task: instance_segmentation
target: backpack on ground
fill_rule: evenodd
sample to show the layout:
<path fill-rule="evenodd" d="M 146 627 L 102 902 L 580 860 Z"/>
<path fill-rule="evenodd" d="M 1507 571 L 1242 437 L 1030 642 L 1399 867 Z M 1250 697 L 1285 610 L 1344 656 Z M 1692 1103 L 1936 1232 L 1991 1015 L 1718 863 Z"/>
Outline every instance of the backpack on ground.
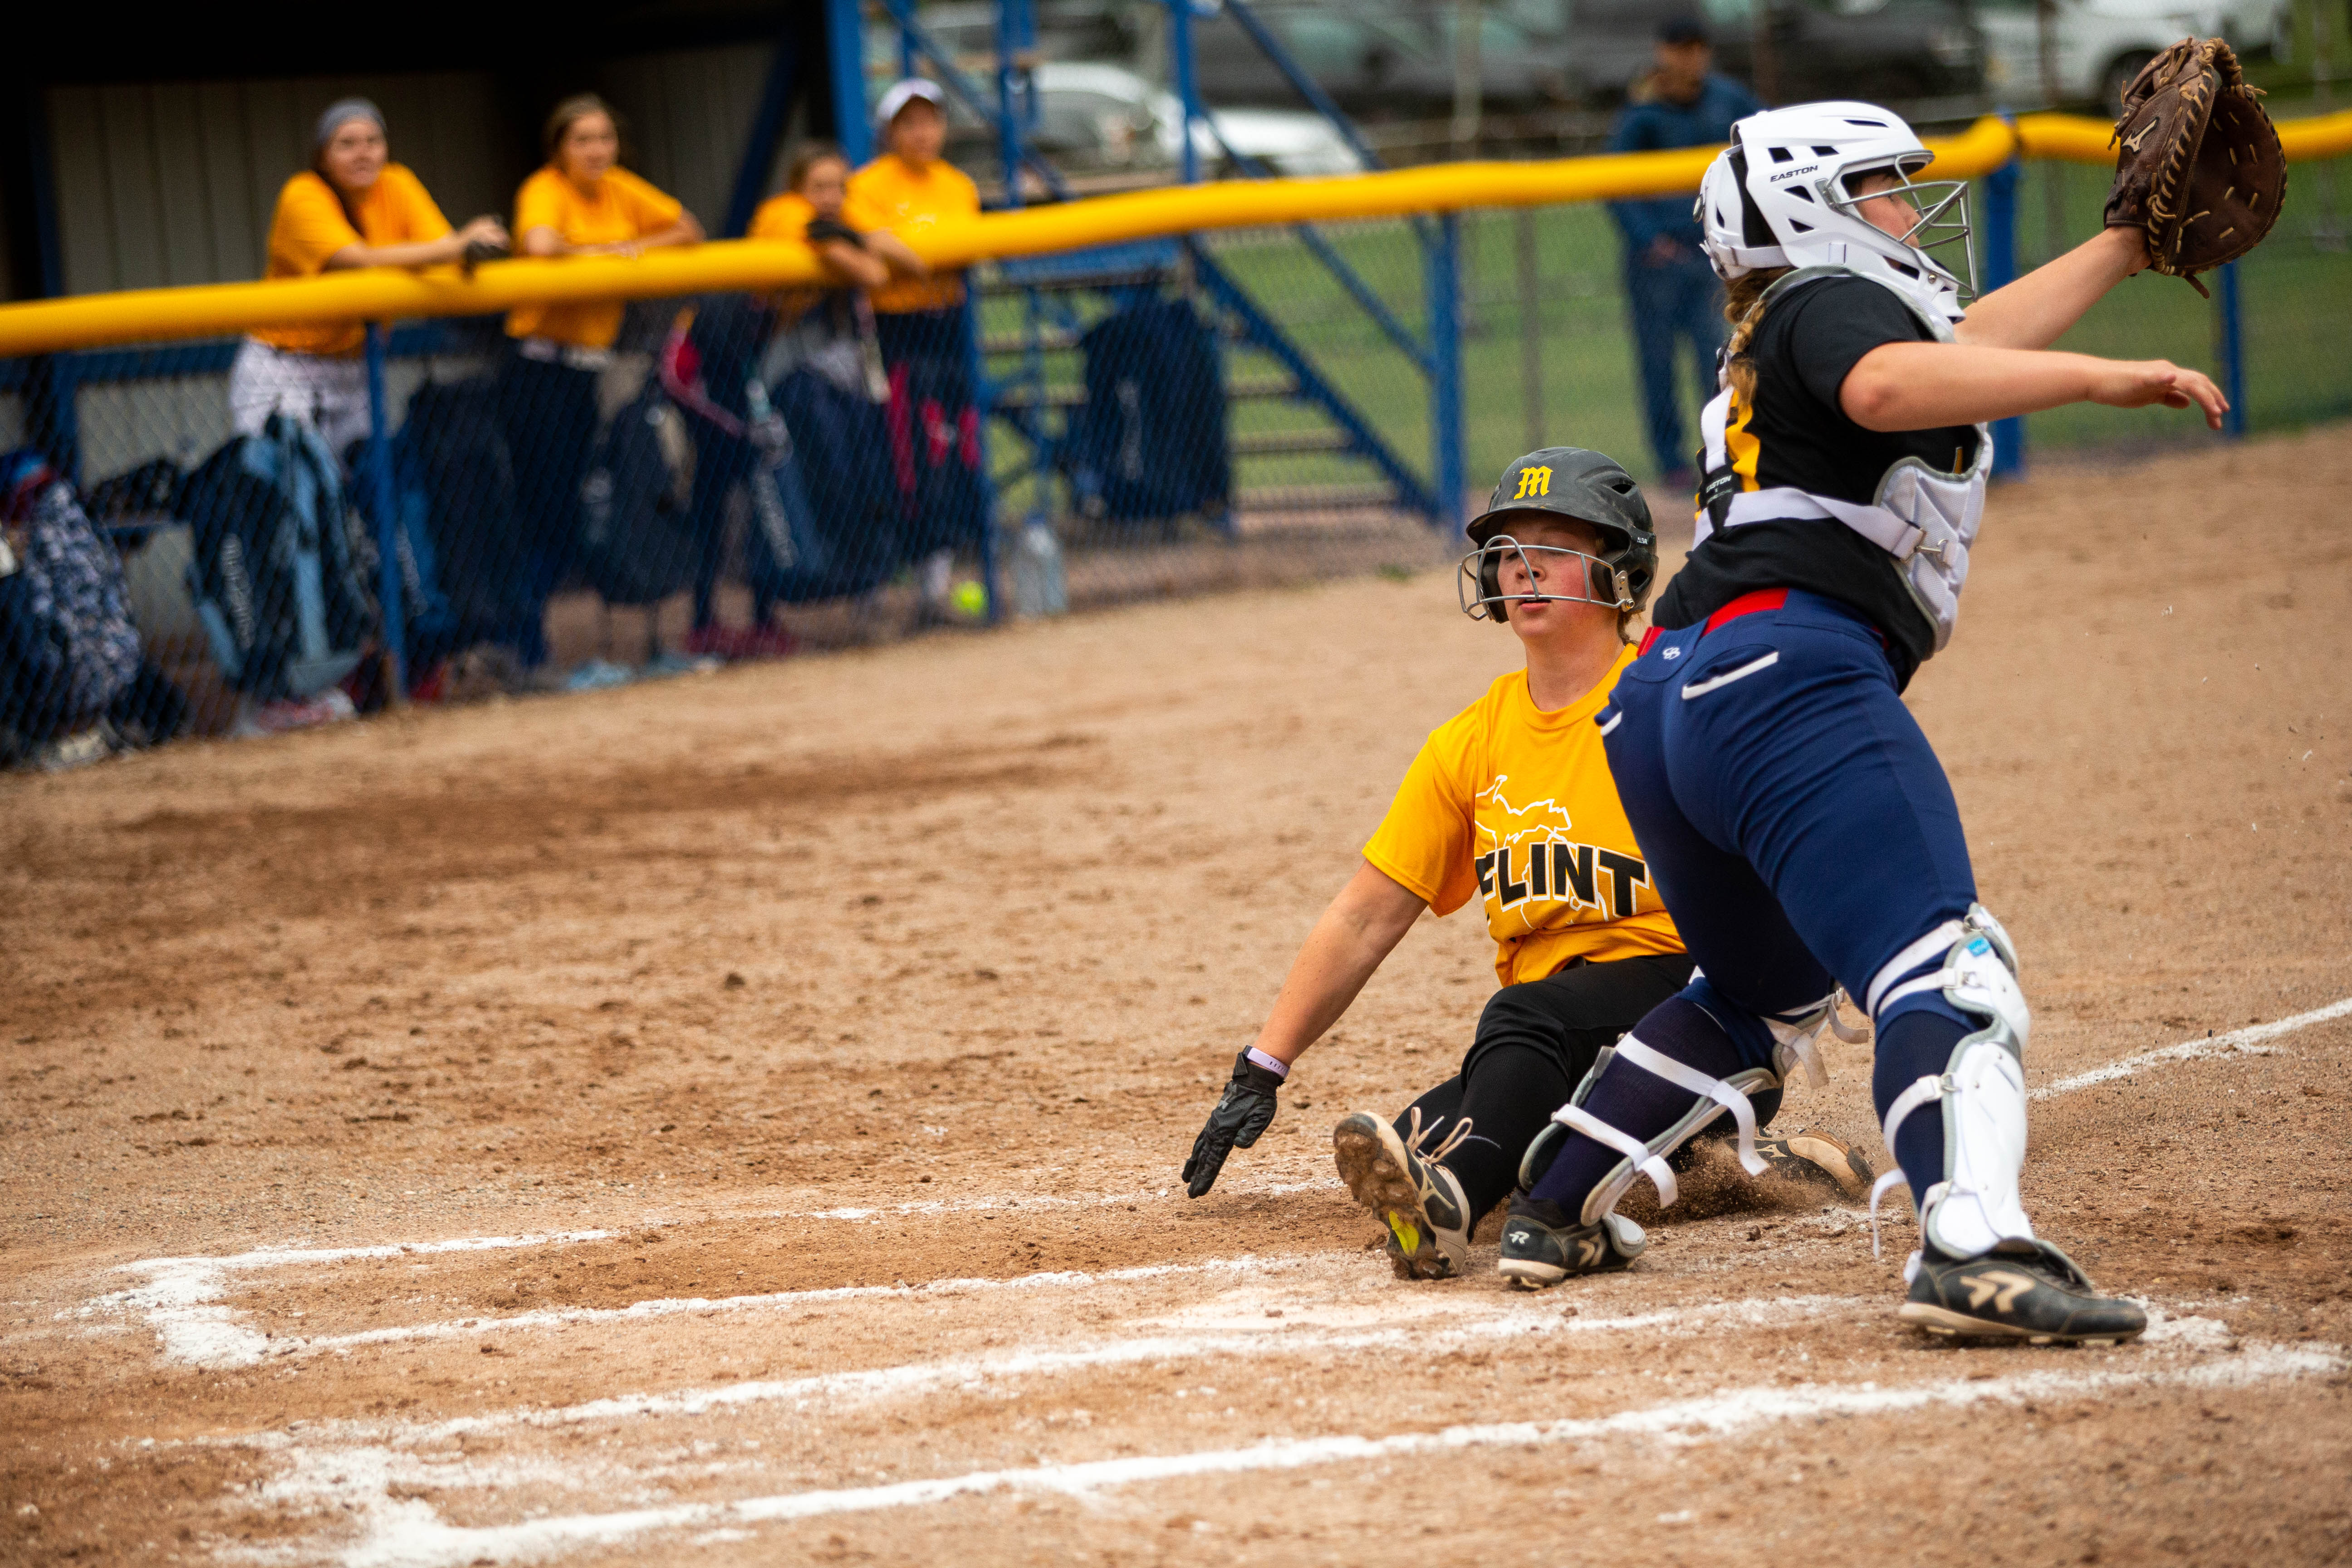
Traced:
<path fill-rule="evenodd" d="M 608 604 L 634 605 L 656 605 L 690 585 L 701 542 L 689 511 L 690 497 L 678 458 L 687 449 L 681 421 L 654 378 L 616 415 L 600 440 L 582 492 L 582 560 L 591 584 Z"/>
<path fill-rule="evenodd" d="M 396 528 L 394 538 L 400 574 L 407 660 L 419 672 L 478 641 L 496 637 L 515 617 L 509 603 L 520 576 L 520 526 L 510 457 L 499 421 L 494 384 L 485 377 L 425 384 L 412 395 L 401 430 L 392 438 Z M 362 445 L 354 462 L 357 494 L 373 523 L 367 450 Z"/>
<path fill-rule="evenodd" d="M 15 749 L 90 727 L 126 692 L 140 671 L 141 655 L 120 557 L 89 521 L 74 489 L 50 470 L 45 458 L 27 450 L 0 459 L 0 502 L 23 529 L 21 552 L 0 542 L 0 742 Z"/>
<path fill-rule="evenodd" d="M 235 437 L 182 482 L 176 510 L 191 527 L 194 552 L 187 572 L 194 605 L 228 687 L 261 701 L 311 697 L 349 675 L 379 626 L 369 582 L 373 551 L 346 500 L 339 466 L 321 438 L 309 426 L 272 414 L 262 435 Z"/>

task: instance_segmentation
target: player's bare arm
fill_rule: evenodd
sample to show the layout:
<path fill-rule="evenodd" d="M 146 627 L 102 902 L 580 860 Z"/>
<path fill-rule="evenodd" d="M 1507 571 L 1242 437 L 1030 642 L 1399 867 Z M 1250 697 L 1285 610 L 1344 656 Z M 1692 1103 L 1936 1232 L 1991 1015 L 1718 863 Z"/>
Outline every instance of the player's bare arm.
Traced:
<path fill-rule="evenodd" d="M 1970 343 L 1911 342 L 1882 344 L 1858 362 L 1841 387 L 1840 405 L 1846 416 L 1867 430 L 1889 432 L 1978 424 L 2085 401 L 2115 407 L 2165 406 L 2200 409 L 2210 427 L 2220 430 L 2229 402 L 2209 375 L 2163 360 L 2127 362 L 2055 351 L 1987 347 Z"/>
<path fill-rule="evenodd" d="M 1302 945 L 1257 1038 L 1236 1058 L 1231 1078 L 1198 1138 L 1181 1173 L 1191 1197 L 1202 1197 L 1213 1186 L 1233 1148 L 1252 1148 L 1271 1124 L 1276 1107 L 1276 1093 L 1291 1065 L 1338 1020 L 1424 909 L 1426 901 L 1366 862 L 1328 907 Z"/>
<path fill-rule="evenodd" d="M 2012 282 L 1975 300 L 1954 330 L 1959 343 L 2013 349 L 2044 349 L 2056 341 L 2114 287 L 2147 268 L 2146 248 L 2139 230 L 2120 226 L 2108 228 Z"/>
<path fill-rule="evenodd" d="M 2210 428 L 2220 429 L 2228 402 L 2208 375 L 2165 361 L 2120 362 L 2045 349 L 2114 287 L 2147 267 L 2146 247 L 2140 229 L 2117 226 L 1975 304 L 1954 328 L 1955 342 L 1885 343 L 1859 361 L 1840 389 L 1841 409 L 1865 430 L 1892 432 L 1982 423 L 2086 401 L 2123 408 L 2154 405 L 2201 410 Z M 1909 243 L 1921 226 L 1919 211 L 1898 190 L 1894 175 L 1868 174 L 1857 179 L 1856 216 L 1895 238 Z"/>
<path fill-rule="evenodd" d="M 929 266 L 905 242 L 888 229 L 876 229 L 864 236 L 867 250 L 882 260 L 892 273 L 909 278 L 928 278 L 930 274 Z"/>
<path fill-rule="evenodd" d="M 835 276 L 860 288 L 877 289 L 887 282 L 890 273 L 887 264 L 856 244 L 845 239 L 830 238 L 817 241 L 813 247 L 827 268 Z"/>
<path fill-rule="evenodd" d="M 1288 1067 L 1337 1021 L 1427 907 L 1426 901 L 1371 865 L 1364 863 L 1323 912 L 1300 949 L 1252 1048 Z"/>

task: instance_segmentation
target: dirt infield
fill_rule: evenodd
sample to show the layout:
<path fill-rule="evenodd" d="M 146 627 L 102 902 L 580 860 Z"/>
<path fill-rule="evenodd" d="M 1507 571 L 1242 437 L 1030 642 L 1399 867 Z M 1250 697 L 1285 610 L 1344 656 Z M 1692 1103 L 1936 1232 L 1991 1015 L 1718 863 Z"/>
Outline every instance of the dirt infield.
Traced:
<path fill-rule="evenodd" d="M 1394 1282 L 1330 1170 L 1329 1126 L 1350 1108 L 1391 1109 L 1454 1067 L 1493 976 L 1475 916 L 1427 921 L 1294 1079 L 1273 1131 L 1197 1204 L 1174 1175 L 1227 1067 L 1423 734 L 1512 661 L 1507 636 L 1462 620 L 1438 572 L 1135 608 L 596 695 L 422 713 L 275 741 L 188 745 L 61 779 L 0 778 L 0 984 L 6 1124 L 0 1144 L 0 1560 L 444 1565 L 523 1562 L 1249 1563 L 2330 1563 L 2352 1561 L 2352 430 L 2124 470 L 2055 472 L 1997 494 L 1957 647 L 1922 672 L 1910 699 L 1951 767 L 1989 902 L 2019 938 L 2036 1016 L 2031 1212 L 2104 1283 L 2145 1298 L 2157 1326 L 2121 1351 L 1957 1351 L 1922 1343 L 1893 1321 L 1907 1213 L 1876 1259 L 1860 1212 L 1698 1180 L 1633 1272 L 1514 1297 L 1486 1267 L 1443 1285 Z M 1824 1125 L 1873 1152 L 1867 1047 L 1832 1047 L 1829 1090 L 1793 1087 L 1783 1122 Z"/>

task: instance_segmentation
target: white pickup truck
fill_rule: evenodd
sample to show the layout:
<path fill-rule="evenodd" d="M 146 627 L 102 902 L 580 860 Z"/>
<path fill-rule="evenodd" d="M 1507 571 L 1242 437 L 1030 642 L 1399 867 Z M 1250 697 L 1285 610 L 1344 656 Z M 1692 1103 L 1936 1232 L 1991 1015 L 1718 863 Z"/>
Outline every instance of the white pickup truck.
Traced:
<path fill-rule="evenodd" d="M 2113 113 L 2123 89 L 2152 56 L 2184 37 L 2224 36 L 2240 53 L 2270 47 L 2285 27 L 2286 0 L 2057 0 L 2053 31 L 2056 99 L 2061 105 L 2097 104 Z M 1978 0 L 1975 12 L 1986 42 L 1986 89 L 2006 109 L 2046 108 L 2052 102 L 2043 79 L 2037 0 Z"/>

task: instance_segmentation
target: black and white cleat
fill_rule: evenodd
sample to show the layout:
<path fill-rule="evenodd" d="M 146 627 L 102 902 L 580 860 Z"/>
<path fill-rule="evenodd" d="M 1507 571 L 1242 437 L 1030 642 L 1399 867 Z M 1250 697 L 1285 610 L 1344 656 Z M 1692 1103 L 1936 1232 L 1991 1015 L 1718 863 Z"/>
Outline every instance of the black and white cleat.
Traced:
<path fill-rule="evenodd" d="M 2147 1315 L 2130 1300 L 2101 1296 L 2088 1278 L 2061 1249 L 2042 1240 L 2002 1240 L 1991 1252 L 1966 1260 L 1949 1258 L 1929 1245 L 1922 1251 L 1900 1319 L 1934 1336 L 2026 1342 L 2032 1344 L 2117 1344 L 2136 1338 L 2147 1329 Z"/>

